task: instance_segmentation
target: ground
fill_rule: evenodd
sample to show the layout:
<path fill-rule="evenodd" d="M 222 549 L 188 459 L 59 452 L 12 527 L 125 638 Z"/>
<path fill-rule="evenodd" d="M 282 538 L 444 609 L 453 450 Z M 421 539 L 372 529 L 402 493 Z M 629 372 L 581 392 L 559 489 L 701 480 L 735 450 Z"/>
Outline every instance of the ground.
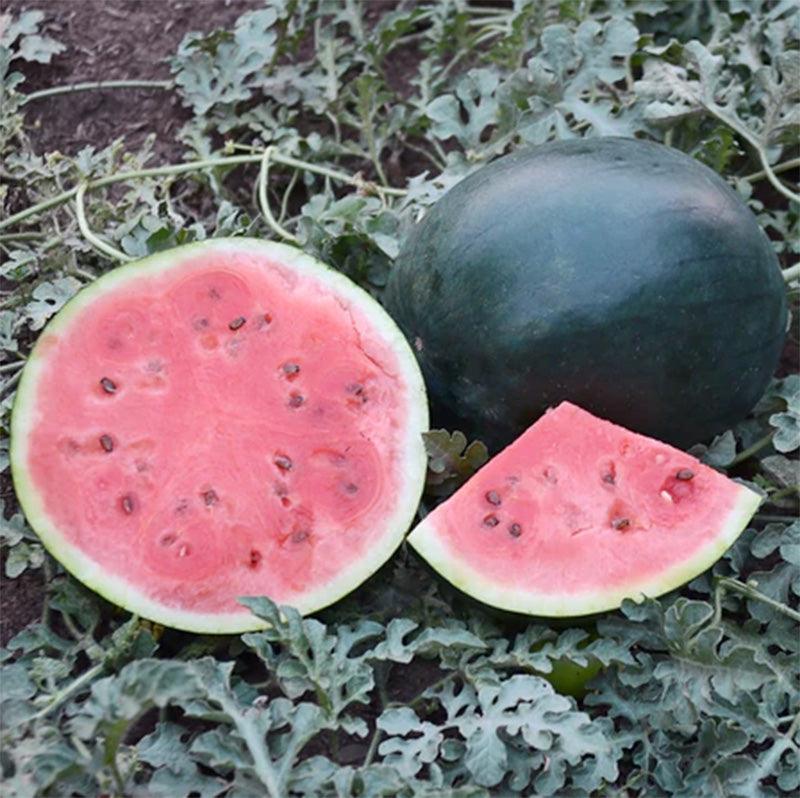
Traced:
<path fill-rule="evenodd" d="M 170 77 L 168 60 L 185 34 L 191 31 L 207 31 L 231 25 L 244 11 L 262 5 L 255 0 L 26 0 L 10 0 L 5 11 L 15 15 L 24 10 L 40 9 L 46 13 L 47 32 L 67 45 L 67 50 L 53 59 L 52 64 L 26 70 L 25 92 L 77 82 L 126 79 L 163 80 Z M 57 96 L 32 104 L 27 113 L 28 133 L 38 151 L 76 152 L 88 144 L 100 147 L 123 135 L 129 147 L 134 150 L 151 131 L 157 134 L 155 153 L 160 160 L 180 159 L 183 147 L 174 140 L 174 133 L 188 116 L 176 97 L 159 91 L 131 89 L 127 91 L 96 91 Z"/>

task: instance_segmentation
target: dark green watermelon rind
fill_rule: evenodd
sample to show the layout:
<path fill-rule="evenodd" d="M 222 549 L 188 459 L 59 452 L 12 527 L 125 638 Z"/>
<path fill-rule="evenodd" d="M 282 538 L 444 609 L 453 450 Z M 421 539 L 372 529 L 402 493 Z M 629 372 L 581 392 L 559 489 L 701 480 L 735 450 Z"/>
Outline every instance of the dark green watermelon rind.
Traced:
<path fill-rule="evenodd" d="M 761 396 L 778 362 L 787 327 L 786 294 L 775 251 L 753 214 L 720 175 L 681 152 L 650 142 L 612 137 L 552 143 L 518 151 L 480 168 L 450 190 L 411 231 L 391 272 L 385 295 L 385 305 L 415 346 L 438 422 L 480 438 L 498 452 L 550 407 L 565 399 L 635 431 L 685 448 L 735 425 Z"/>
<path fill-rule="evenodd" d="M 14 487 L 27 520 L 49 552 L 77 579 L 109 601 L 134 613 L 164 625 L 193 632 L 230 634 L 263 628 L 265 623 L 244 608 L 239 612 L 220 614 L 197 613 L 168 606 L 153 600 L 118 574 L 109 574 L 86 553 L 66 539 L 46 512 L 42 497 L 33 482 L 27 466 L 27 435 L 36 423 L 36 401 L 38 381 L 47 360 L 46 347 L 47 336 L 66 331 L 97 298 L 147 273 L 165 271 L 199 255 L 217 252 L 221 255 L 239 252 L 263 255 L 320 281 L 361 311 L 395 353 L 408 394 L 404 459 L 399 470 L 403 483 L 396 486 L 396 511 L 385 522 L 383 535 L 364 558 L 354 562 L 330 582 L 310 590 L 295 604 L 302 613 L 309 614 L 333 603 L 354 589 L 385 563 L 400 544 L 413 520 L 423 490 L 427 463 L 422 434 L 428 427 L 428 410 L 424 383 L 415 358 L 400 330 L 376 301 L 347 278 L 297 249 L 283 244 L 244 238 L 219 238 L 182 246 L 119 267 L 102 276 L 71 299 L 48 324 L 36 344 L 23 371 L 12 411 L 10 457 Z"/>
<path fill-rule="evenodd" d="M 654 577 L 639 579 L 633 571 L 629 583 L 612 585 L 606 589 L 574 593 L 562 593 L 552 590 L 524 590 L 488 579 L 474 564 L 467 562 L 443 540 L 438 527 L 436 511 L 426 518 L 408 535 L 408 542 L 439 574 L 460 590 L 483 603 L 507 611 L 541 617 L 570 618 L 590 615 L 619 608 L 625 598 L 640 601 L 647 597 L 655 598 L 682 586 L 712 566 L 731 546 L 746 527 L 761 502 L 761 496 L 746 487 L 739 484 L 732 506 L 718 529 L 697 552 L 681 561 L 670 565 Z M 513 566 L 515 570 L 524 569 L 524 563 L 516 561 Z"/>

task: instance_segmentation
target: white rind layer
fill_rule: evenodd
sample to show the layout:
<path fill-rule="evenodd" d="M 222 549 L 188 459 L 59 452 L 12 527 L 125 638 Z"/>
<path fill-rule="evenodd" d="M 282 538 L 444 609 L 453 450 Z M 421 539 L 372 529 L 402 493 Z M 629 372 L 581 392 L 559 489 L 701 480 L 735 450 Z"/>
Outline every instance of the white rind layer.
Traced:
<path fill-rule="evenodd" d="M 408 394 L 406 438 L 402 446 L 404 457 L 400 467 L 402 482 L 397 487 L 396 511 L 385 522 L 383 534 L 366 556 L 352 563 L 329 582 L 310 590 L 294 603 L 300 612 L 308 614 L 327 606 L 353 590 L 385 563 L 400 544 L 414 517 L 424 485 L 427 460 L 422 434 L 428 427 L 428 409 L 424 383 L 416 359 L 405 338 L 390 317 L 374 299 L 347 278 L 297 249 L 280 243 L 243 238 L 219 238 L 182 246 L 119 267 L 101 277 L 74 297 L 50 322 L 42 335 L 63 332 L 99 297 L 146 273 L 150 275 L 167 271 L 201 254 L 259 254 L 289 266 L 331 288 L 342 298 L 354 304 L 374 326 L 395 353 Z M 198 613 L 165 605 L 150 598 L 137 587 L 117 575 L 109 574 L 85 552 L 68 541 L 45 511 L 43 500 L 32 479 L 28 466 L 28 438 L 36 420 L 35 408 L 38 382 L 47 359 L 34 348 L 22 373 L 12 413 L 10 456 L 15 491 L 28 521 L 50 553 L 79 580 L 114 604 L 163 625 L 194 632 L 230 634 L 263 628 L 266 624 L 246 609 L 233 613 Z"/>
<path fill-rule="evenodd" d="M 418 524 L 408 537 L 408 542 L 436 571 L 462 591 L 484 603 L 508 611 L 543 617 L 574 617 L 593 614 L 618 608 L 625 598 L 640 601 L 647 597 L 655 598 L 683 585 L 712 566 L 736 540 L 745 528 L 761 502 L 761 496 L 744 486 L 738 486 L 736 499 L 726 518 L 722 519 L 718 532 L 699 550 L 679 563 L 672 564 L 657 575 L 637 581 L 633 578 L 628 584 L 611 586 L 607 589 L 581 593 L 547 592 L 533 588 L 526 590 L 512 588 L 488 579 L 446 544 L 436 525 L 435 513 Z"/>

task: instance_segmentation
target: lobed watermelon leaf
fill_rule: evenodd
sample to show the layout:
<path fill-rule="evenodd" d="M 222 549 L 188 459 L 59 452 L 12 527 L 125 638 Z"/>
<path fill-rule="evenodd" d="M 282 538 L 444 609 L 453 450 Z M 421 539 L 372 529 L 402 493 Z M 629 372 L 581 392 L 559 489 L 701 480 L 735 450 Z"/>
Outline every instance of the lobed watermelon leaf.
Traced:
<path fill-rule="evenodd" d="M 460 430 L 450 433 L 445 430 L 433 430 L 424 434 L 425 444 L 429 459 L 426 486 L 427 493 L 438 497 L 450 495 L 486 462 L 489 456 L 486 446 L 480 441 L 473 441 L 468 444 L 466 436 Z"/>

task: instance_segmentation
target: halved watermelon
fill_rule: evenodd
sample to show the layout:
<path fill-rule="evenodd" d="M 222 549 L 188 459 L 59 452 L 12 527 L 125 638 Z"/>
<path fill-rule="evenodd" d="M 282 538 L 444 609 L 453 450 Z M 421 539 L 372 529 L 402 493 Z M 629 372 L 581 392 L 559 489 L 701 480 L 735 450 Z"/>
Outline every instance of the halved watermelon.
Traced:
<path fill-rule="evenodd" d="M 426 517 L 410 534 L 409 543 L 441 574 L 460 589 L 483 602 L 507 610 L 542 616 L 574 617 L 616 608 L 627 598 L 655 597 L 682 585 L 712 565 L 737 538 L 759 505 L 760 496 L 676 449 L 598 418 L 566 401 L 544 415 L 519 438 L 489 462 L 454 495 Z"/>
<path fill-rule="evenodd" d="M 259 621 L 235 600 L 242 595 L 265 595 L 309 613 L 351 591 L 390 557 L 412 521 L 424 482 L 426 461 L 421 434 L 427 427 L 427 405 L 421 375 L 405 339 L 378 303 L 347 279 L 292 247 L 246 239 L 219 239 L 180 247 L 113 270 L 79 293 L 46 327 L 25 368 L 13 411 L 11 458 L 15 488 L 28 519 L 52 554 L 79 579 L 113 602 L 160 623 L 188 630 L 231 633 L 259 627 Z"/>

